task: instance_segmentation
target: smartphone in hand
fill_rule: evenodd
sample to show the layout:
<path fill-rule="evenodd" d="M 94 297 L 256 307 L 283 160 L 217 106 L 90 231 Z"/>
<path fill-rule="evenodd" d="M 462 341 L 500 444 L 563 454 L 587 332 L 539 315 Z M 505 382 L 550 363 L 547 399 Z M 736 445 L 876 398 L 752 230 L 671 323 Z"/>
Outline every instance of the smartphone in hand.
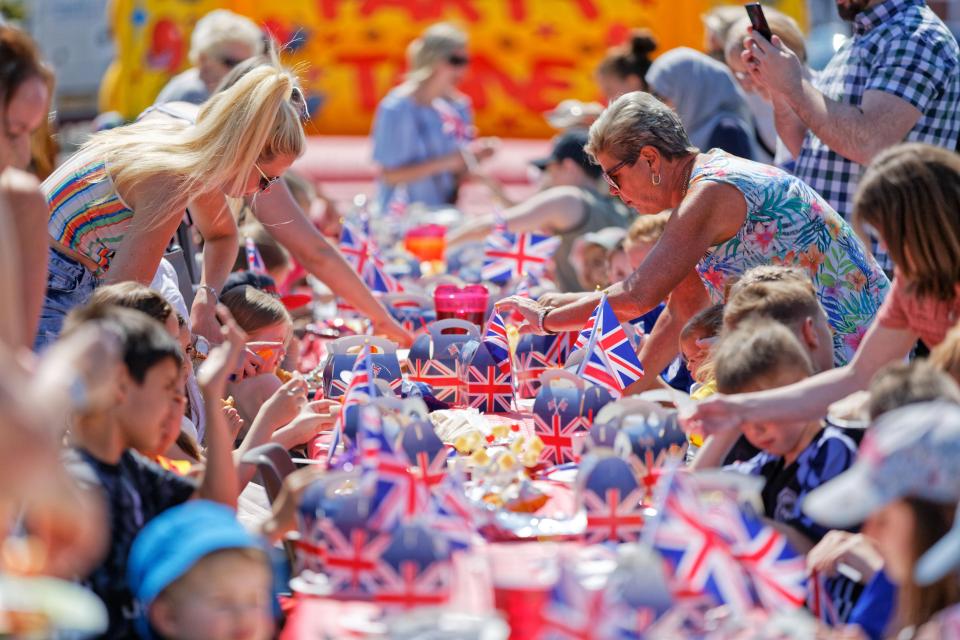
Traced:
<path fill-rule="evenodd" d="M 753 28 L 755 32 L 763 36 L 768 42 L 772 42 L 772 33 L 765 17 L 762 6 L 759 2 L 745 4 L 745 9 L 750 19 Z"/>

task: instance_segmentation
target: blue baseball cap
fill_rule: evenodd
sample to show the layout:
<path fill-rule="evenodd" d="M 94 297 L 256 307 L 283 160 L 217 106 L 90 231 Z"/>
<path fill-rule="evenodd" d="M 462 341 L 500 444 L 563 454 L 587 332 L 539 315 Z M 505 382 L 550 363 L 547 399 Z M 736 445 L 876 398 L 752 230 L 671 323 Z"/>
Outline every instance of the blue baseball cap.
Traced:
<path fill-rule="evenodd" d="M 127 562 L 127 582 L 131 592 L 140 604 L 140 616 L 136 622 L 138 633 L 145 638 L 157 638 L 148 622 L 147 612 L 151 604 L 164 589 L 187 573 L 198 561 L 214 552 L 226 549 L 265 549 L 260 541 L 242 527 L 232 509 L 221 504 L 205 500 L 192 500 L 167 510 L 149 522 L 139 533 L 133 543 Z"/>

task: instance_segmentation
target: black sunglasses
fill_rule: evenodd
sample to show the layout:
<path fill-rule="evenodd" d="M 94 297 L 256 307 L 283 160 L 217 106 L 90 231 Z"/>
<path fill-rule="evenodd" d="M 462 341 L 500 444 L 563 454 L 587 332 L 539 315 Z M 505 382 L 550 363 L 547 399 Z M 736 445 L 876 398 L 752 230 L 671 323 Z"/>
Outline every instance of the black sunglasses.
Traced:
<path fill-rule="evenodd" d="M 453 66 L 464 66 L 468 65 L 470 61 L 469 57 L 465 55 L 453 54 L 446 59 L 448 63 Z"/>
<path fill-rule="evenodd" d="M 620 186 L 616 180 L 615 175 L 619 170 L 625 166 L 633 164 L 628 161 L 624 160 L 615 165 L 608 170 L 602 170 L 601 174 L 605 182 L 613 189 L 620 192 Z"/>
<path fill-rule="evenodd" d="M 234 58 L 226 56 L 223 56 L 218 58 L 222 65 L 230 69 L 232 69 L 238 65 L 246 59 L 240 58 Z"/>
<path fill-rule="evenodd" d="M 259 193 L 266 193 L 275 183 L 281 179 L 281 176 L 268 177 L 258 165 L 255 162 L 255 166 L 261 176 L 259 182 Z"/>

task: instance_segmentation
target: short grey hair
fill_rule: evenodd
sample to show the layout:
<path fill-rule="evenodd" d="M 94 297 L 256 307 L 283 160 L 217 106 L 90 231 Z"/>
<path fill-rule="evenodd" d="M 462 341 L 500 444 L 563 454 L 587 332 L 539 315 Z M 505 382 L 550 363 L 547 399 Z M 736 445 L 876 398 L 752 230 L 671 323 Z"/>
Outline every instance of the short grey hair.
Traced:
<path fill-rule="evenodd" d="M 225 9 L 217 9 L 206 14 L 198 20 L 191 35 L 191 43 L 189 57 L 192 63 L 196 64 L 200 55 L 215 53 L 224 45 L 228 43 L 241 43 L 247 45 L 255 56 L 264 52 L 264 33 L 252 20 L 246 17 Z"/>
<path fill-rule="evenodd" d="M 666 159 L 675 159 L 698 151 L 691 143 L 678 115 L 671 109 L 648 93 L 635 91 L 623 95 L 608 106 L 590 128 L 588 143 L 584 149 L 595 159 L 602 152 L 630 163 L 636 162 L 643 146 L 654 146 Z"/>

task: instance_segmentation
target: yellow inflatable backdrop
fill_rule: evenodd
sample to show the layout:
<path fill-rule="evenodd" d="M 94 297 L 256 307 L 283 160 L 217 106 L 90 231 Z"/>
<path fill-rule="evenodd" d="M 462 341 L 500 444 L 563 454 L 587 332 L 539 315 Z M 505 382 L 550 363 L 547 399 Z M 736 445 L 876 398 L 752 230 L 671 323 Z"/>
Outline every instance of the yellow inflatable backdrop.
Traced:
<path fill-rule="evenodd" d="M 699 16 L 716 3 L 706 0 L 273 0 L 114 0 L 111 17 L 118 56 L 103 82 L 100 107 L 133 117 L 149 105 L 170 76 L 188 67 L 189 36 L 194 23 L 213 8 L 228 8 L 260 22 L 279 43 L 286 44 L 285 63 L 297 65 L 312 103 L 319 107 L 308 131 L 319 134 L 367 135 L 378 100 L 397 82 L 403 72 L 406 45 L 429 24 L 446 19 L 468 30 L 472 62 L 464 91 L 472 96 L 480 135 L 543 137 L 553 134 L 541 115 L 564 98 L 598 99 L 592 73 L 607 47 L 626 41 L 631 27 L 652 28 L 662 51 L 682 45 L 700 48 L 704 37 Z M 783 0 L 778 7 L 802 19 L 803 0 Z"/>

